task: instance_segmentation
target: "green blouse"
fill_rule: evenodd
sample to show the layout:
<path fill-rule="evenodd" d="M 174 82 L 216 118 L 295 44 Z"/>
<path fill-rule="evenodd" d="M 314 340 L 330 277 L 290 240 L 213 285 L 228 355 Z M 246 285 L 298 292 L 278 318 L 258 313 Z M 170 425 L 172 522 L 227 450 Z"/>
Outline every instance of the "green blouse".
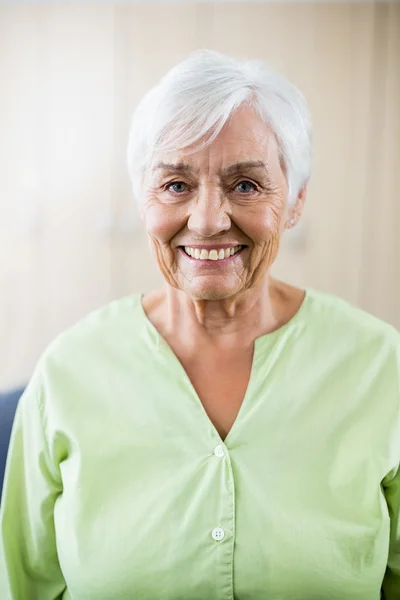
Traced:
<path fill-rule="evenodd" d="M 12 433 L 0 512 L 0 599 L 8 600 L 376 600 L 400 599 L 400 351 L 400 334 L 390 326 L 334 296 L 309 289 L 298 313 L 285 326 L 256 340 L 251 377 L 238 417 L 224 442 L 218 434 L 178 359 L 145 315 L 139 294 L 117 301 L 93 313 L 55 340 L 41 359 L 19 405 Z"/>

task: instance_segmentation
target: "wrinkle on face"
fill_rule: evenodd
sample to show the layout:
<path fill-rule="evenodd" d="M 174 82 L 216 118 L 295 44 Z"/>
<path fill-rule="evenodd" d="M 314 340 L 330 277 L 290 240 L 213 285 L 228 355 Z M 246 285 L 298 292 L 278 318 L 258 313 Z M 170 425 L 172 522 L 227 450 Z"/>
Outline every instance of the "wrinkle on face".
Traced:
<path fill-rule="evenodd" d="M 211 300 L 234 298 L 239 294 L 257 285 L 266 274 L 275 260 L 279 249 L 280 238 L 288 217 L 287 195 L 288 187 L 281 163 L 279 149 L 275 136 L 261 118 L 249 109 L 241 109 L 231 118 L 212 143 L 199 151 L 195 151 L 191 148 L 156 155 L 145 176 L 144 185 L 143 214 L 148 233 L 150 244 L 163 277 L 170 286 L 184 291 L 197 300 Z M 212 247 L 212 243 L 239 243 L 248 246 L 235 260 L 221 265 L 212 271 L 203 271 L 193 262 L 184 257 L 178 247 L 202 244 Z M 248 181 L 256 183 L 259 193 L 251 195 L 234 192 L 236 181 Z M 164 187 L 171 182 L 183 182 L 189 193 L 173 194 Z M 238 163 L 251 163 L 258 165 L 237 167 Z"/>

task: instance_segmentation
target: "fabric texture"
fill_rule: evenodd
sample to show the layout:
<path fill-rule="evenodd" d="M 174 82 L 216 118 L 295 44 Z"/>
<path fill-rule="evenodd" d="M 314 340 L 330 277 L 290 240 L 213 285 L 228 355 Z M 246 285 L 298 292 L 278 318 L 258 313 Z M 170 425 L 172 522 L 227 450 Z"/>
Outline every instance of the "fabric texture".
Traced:
<path fill-rule="evenodd" d="M 44 354 L 18 406 L 10 443 L 0 513 L 0 600 L 380 600 L 400 599 L 400 415 L 399 362 L 400 334 L 390 326 L 334 296 L 309 289 L 298 313 L 285 326 L 256 340 L 251 377 L 239 414 L 225 441 L 219 437 L 179 360 L 145 315 L 139 294 L 116 301 L 93 313 L 55 340 Z"/>

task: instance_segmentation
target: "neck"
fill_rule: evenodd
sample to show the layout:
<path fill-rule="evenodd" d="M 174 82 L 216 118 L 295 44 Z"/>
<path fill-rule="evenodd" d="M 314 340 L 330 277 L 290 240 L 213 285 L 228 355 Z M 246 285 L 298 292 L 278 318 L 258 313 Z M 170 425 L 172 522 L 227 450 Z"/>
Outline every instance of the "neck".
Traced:
<path fill-rule="evenodd" d="M 236 297 L 225 300 L 210 301 L 206 300 L 196 301 L 183 292 L 172 287 L 168 286 L 158 294 L 157 308 L 152 319 L 150 306 L 149 317 L 154 321 L 157 328 L 166 339 L 176 336 L 176 332 L 185 332 L 180 343 L 184 344 L 188 352 L 210 345 L 221 350 L 250 347 L 256 338 L 273 331 L 282 325 L 287 319 L 288 309 L 293 298 L 290 292 L 292 288 L 267 276 L 256 287 L 246 291 Z"/>

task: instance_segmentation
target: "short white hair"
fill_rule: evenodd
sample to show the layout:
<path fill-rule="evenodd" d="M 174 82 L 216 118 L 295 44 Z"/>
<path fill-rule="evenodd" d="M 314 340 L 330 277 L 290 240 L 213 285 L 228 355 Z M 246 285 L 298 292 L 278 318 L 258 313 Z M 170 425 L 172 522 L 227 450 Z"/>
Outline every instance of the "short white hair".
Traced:
<path fill-rule="evenodd" d="M 311 167 L 311 137 L 312 131 L 310 115 L 305 99 L 299 90 L 283 76 L 277 74 L 262 62 L 254 60 L 237 60 L 214 51 L 200 49 L 174 67 L 144 96 L 133 115 L 128 143 L 127 160 L 134 195 L 140 203 L 143 176 L 156 151 L 172 151 L 195 145 L 199 150 L 215 138 L 234 111 L 244 105 L 252 107 L 269 126 L 276 137 L 289 191 L 289 206 L 294 204 L 301 188 L 309 178 Z"/>

